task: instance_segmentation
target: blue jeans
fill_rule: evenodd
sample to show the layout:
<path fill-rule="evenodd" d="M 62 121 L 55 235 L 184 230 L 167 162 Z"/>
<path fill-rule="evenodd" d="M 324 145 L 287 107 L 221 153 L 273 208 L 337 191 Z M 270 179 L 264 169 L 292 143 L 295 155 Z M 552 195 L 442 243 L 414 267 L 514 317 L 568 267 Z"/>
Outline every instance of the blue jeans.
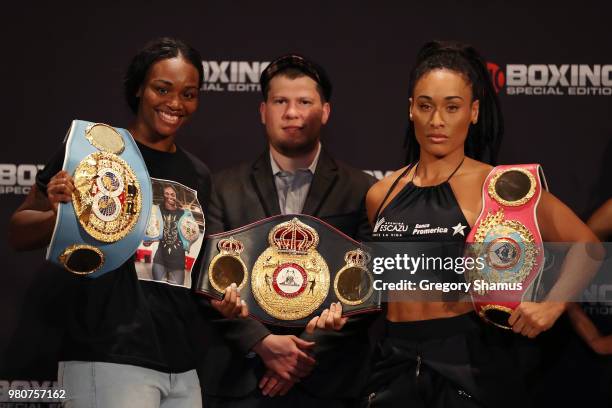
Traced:
<path fill-rule="evenodd" d="M 161 281 L 165 282 L 166 280 L 171 283 L 182 285 L 184 284 L 185 276 L 185 269 L 171 269 L 162 264 L 156 263 L 154 262 L 152 266 L 152 271 L 153 279 L 157 281 Z"/>
<path fill-rule="evenodd" d="M 69 408 L 192 408 L 202 408 L 201 393 L 198 378 L 195 370 L 179 373 L 166 373 L 137 366 L 99 362 L 66 361 L 59 363 L 58 380 L 60 388 L 66 391 L 66 399 L 63 406 Z"/>

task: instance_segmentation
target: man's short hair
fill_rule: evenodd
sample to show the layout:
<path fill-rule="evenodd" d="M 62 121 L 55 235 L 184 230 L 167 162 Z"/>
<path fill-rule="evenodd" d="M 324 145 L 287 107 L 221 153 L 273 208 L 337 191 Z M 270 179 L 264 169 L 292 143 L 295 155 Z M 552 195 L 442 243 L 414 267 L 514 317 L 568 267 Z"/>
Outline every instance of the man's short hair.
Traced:
<path fill-rule="evenodd" d="M 266 101 L 271 79 L 280 74 L 287 74 L 291 78 L 296 78 L 301 74 L 309 77 L 317 83 L 317 89 L 321 97 L 324 102 L 329 102 L 332 94 L 332 84 L 323 68 L 314 62 L 309 60 L 302 56 L 297 54 L 289 54 L 280 57 L 270 63 L 262 73 L 260 79 L 260 83 L 263 97 Z"/>

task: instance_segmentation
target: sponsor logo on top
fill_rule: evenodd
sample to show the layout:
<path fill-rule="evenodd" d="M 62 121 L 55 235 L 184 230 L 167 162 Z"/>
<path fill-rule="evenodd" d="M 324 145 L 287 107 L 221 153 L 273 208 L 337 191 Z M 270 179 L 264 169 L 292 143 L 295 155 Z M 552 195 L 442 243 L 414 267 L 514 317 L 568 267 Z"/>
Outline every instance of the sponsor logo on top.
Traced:
<path fill-rule="evenodd" d="M 373 230 L 373 237 L 403 237 L 407 235 L 442 235 L 452 233 L 452 236 L 458 235 L 465 236 L 465 231 L 468 225 L 464 225 L 460 222 L 456 225 L 450 227 L 442 226 L 433 226 L 428 223 L 416 223 L 412 228 L 409 224 L 405 224 L 402 222 L 396 222 L 388 221 L 383 217 L 376 220 Z"/>

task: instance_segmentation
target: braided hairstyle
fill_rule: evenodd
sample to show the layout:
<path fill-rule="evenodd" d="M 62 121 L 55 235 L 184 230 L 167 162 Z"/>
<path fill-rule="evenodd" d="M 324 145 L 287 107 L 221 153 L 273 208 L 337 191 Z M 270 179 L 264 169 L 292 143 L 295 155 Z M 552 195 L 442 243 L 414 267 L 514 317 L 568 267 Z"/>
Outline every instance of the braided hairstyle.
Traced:
<path fill-rule="evenodd" d="M 470 124 L 465 145 L 465 154 L 469 157 L 492 165 L 496 165 L 497 155 L 500 147 L 504 129 L 503 120 L 498 98 L 485 63 L 482 58 L 473 47 L 455 42 L 447 42 L 433 41 L 425 44 L 418 53 L 416 63 L 410 74 L 409 81 L 409 95 L 413 95 L 415 85 L 422 76 L 435 69 L 447 69 L 461 74 L 471 86 L 472 90 L 473 100 L 479 100 L 479 112 L 477 124 Z M 406 159 L 409 164 L 419 159 L 419 146 L 415 135 L 414 124 L 410 122 L 406 133 L 405 146 L 407 152 Z"/>
<path fill-rule="evenodd" d="M 178 39 L 169 37 L 160 37 L 149 42 L 133 57 L 124 78 L 124 96 L 128 105 L 133 113 L 137 114 L 140 100 L 136 95 L 145 80 L 147 74 L 152 65 L 161 60 L 181 57 L 194 66 L 198 72 L 199 80 L 198 88 L 201 88 L 204 80 L 204 75 L 201 56 L 197 50 Z"/>

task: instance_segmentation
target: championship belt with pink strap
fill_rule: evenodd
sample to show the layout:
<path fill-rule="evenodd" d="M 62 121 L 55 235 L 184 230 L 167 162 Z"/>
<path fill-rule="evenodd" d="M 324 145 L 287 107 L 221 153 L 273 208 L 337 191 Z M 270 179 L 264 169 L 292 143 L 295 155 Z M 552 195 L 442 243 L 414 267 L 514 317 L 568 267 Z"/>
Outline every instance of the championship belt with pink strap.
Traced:
<path fill-rule="evenodd" d="M 282 326 L 304 327 L 313 316 L 318 315 L 333 302 L 341 301 L 344 316 L 380 310 L 380 292 L 373 290 L 373 276 L 369 270 L 370 256 L 367 250 L 359 243 L 317 218 L 305 215 L 278 215 L 228 232 L 208 236 L 202 259 L 202 267 L 196 291 L 209 297 L 220 299 L 230 283 L 237 283 L 241 296 L 248 304 L 251 317 L 266 323 Z"/>
<path fill-rule="evenodd" d="M 466 240 L 466 252 L 470 257 L 483 259 L 484 267 L 472 269 L 466 273 L 474 306 L 479 315 L 486 321 L 503 328 L 509 329 L 508 318 L 521 301 L 533 300 L 544 263 L 544 254 L 541 237 L 536 216 L 536 209 L 542 193 L 542 188 L 547 189 L 546 182 L 540 165 L 535 164 L 497 166 L 488 175 L 483 186 L 483 207 L 480 215 Z"/>

